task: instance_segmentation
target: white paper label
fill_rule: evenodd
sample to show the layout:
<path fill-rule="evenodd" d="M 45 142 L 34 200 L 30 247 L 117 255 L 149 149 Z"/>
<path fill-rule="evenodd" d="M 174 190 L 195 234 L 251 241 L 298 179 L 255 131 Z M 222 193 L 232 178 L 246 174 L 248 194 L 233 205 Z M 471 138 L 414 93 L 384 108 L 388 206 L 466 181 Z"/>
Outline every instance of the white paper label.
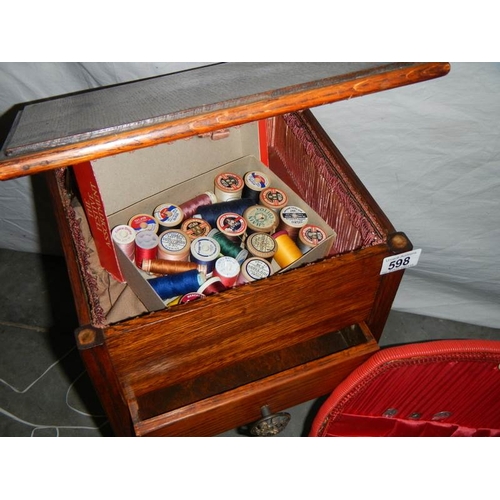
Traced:
<path fill-rule="evenodd" d="M 385 274 L 405 269 L 416 266 L 418 262 L 421 253 L 421 249 L 416 249 L 414 250 L 384 258 L 380 274 Z"/>

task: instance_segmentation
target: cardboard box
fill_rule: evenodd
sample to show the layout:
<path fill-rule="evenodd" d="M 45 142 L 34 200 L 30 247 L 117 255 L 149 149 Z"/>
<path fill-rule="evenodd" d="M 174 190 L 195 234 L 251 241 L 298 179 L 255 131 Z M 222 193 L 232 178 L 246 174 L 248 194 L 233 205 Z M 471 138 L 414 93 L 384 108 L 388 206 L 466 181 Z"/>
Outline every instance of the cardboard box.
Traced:
<path fill-rule="evenodd" d="M 279 269 L 274 262 L 274 271 L 283 272 L 320 259 L 328 254 L 336 235 L 332 228 L 261 161 L 261 143 L 265 143 L 264 128 L 256 122 L 232 128 L 220 139 L 210 136 L 195 137 L 95 160 L 75 166 L 74 170 L 82 199 L 99 255 L 101 265 L 117 280 L 126 281 L 149 311 L 159 310 L 165 307 L 165 303 L 147 282 L 148 275 L 137 268 L 111 240 L 111 229 L 120 224 L 127 224 L 130 218 L 139 213 L 153 213 L 154 208 L 163 203 L 180 204 L 208 190 L 214 191 L 214 180 L 217 174 L 224 171 L 233 172 L 243 177 L 246 172 L 253 170 L 265 171 L 273 186 L 284 190 L 289 198 L 288 204 L 300 207 L 308 214 L 309 223 L 319 225 L 325 230 L 327 237 L 322 243 L 286 268 Z"/>

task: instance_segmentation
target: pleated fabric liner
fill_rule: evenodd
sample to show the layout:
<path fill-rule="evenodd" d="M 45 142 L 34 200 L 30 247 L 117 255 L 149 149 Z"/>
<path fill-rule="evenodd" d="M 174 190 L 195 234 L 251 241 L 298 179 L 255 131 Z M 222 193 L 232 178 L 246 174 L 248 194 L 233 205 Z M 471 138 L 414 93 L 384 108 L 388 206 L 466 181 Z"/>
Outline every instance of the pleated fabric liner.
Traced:
<path fill-rule="evenodd" d="M 310 436 L 333 437 L 374 436 L 397 437 L 449 437 L 453 436 L 500 437 L 500 341 L 480 340 L 443 340 L 387 348 L 377 353 L 348 376 L 333 392 L 320 408 L 313 422 Z"/>

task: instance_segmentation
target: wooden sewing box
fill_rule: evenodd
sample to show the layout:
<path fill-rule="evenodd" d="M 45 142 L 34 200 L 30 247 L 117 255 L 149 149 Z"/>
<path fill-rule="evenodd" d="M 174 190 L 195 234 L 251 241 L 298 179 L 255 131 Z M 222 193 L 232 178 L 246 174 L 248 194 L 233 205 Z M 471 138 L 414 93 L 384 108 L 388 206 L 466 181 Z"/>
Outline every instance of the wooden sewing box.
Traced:
<path fill-rule="evenodd" d="M 278 412 L 329 393 L 352 371 L 376 350 L 404 270 L 381 274 L 383 259 L 413 249 L 406 234 L 396 230 L 309 110 L 314 107 L 440 77 L 449 72 L 448 63 L 222 63 L 28 104 L 18 115 L 0 156 L 0 180 L 41 173 L 46 177 L 54 205 L 80 325 L 75 325 L 77 347 L 116 436 L 212 436 L 259 421 L 265 412 Z M 265 169 L 269 169 L 328 224 L 335 234 L 327 253 L 286 271 L 185 304 L 156 308 L 143 305 L 135 291 L 102 268 L 94 238 L 109 237 L 109 227 L 88 224 L 89 207 L 82 208 L 81 195 L 90 185 L 104 198 L 108 196 L 128 213 L 150 196 L 159 199 L 155 190 L 170 189 L 190 199 L 200 178 L 249 154 Z M 88 182 L 73 174 L 82 165 L 99 170 Z M 145 184 L 134 200 L 125 199 L 128 193 Z M 118 316 L 113 300 L 126 297 Z"/>

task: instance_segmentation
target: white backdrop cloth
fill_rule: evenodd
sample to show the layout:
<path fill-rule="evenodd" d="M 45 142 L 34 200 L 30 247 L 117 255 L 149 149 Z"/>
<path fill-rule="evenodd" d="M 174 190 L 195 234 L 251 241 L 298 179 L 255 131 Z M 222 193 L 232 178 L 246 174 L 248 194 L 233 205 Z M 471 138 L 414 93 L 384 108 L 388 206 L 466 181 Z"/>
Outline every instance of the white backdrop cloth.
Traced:
<path fill-rule="evenodd" d="M 313 112 L 397 229 L 405 232 L 422 253 L 417 266 L 407 270 L 394 304 L 394 309 L 491 327 L 500 328 L 500 267 L 496 255 L 500 245 L 500 93 L 500 63 L 452 63 L 451 72 L 443 78 L 317 108 Z M 0 63 L 0 116 L 16 104 L 55 95 L 167 73 L 204 64 L 200 63 Z M 32 179 L 24 178 L 0 183 L 0 247 L 31 252 L 55 252 L 59 247 L 50 245 L 57 235 L 53 227 L 44 227 L 43 220 L 50 220 L 49 207 L 34 191 Z"/>

